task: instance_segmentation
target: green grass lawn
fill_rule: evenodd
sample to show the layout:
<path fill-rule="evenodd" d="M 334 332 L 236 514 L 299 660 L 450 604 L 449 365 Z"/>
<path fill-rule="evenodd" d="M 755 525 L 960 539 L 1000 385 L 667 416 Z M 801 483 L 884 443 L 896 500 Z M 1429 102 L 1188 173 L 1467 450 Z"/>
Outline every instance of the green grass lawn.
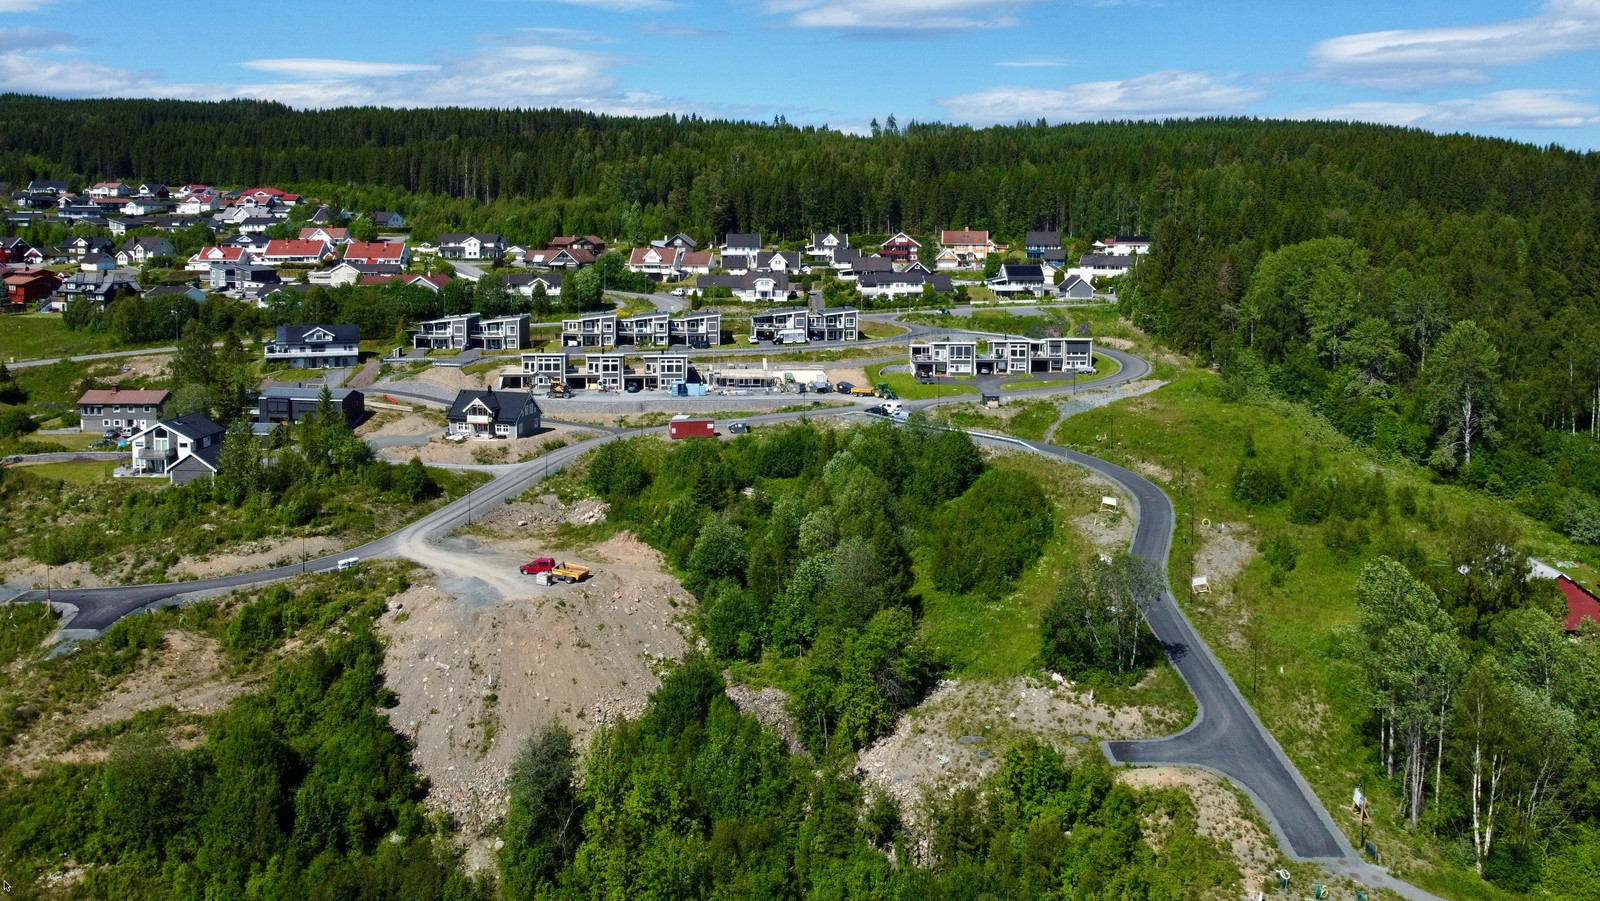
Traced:
<path fill-rule="evenodd" d="M 83 461 L 79 462 L 52 463 L 31 465 L 22 467 L 30 474 L 43 479 L 55 479 L 78 484 L 87 484 L 111 481 L 116 464 L 109 461 Z"/>
<path fill-rule="evenodd" d="M 1080 449 L 1135 468 L 1164 486 L 1178 507 L 1179 521 L 1170 568 L 1173 588 L 1188 616 L 1353 843 L 1360 829 L 1347 810 L 1352 788 L 1362 783 L 1375 808 L 1375 823 L 1367 832 L 1396 874 L 1425 873 L 1426 883 L 1453 897 L 1483 899 L 1507 897 L 1467 872 L 1449 866 L 1430 835 L 1402 828 L 1397 786 L 1385 780 L 1373 736 L 1364 726 L 1368 719 L 1351 633 L 1358 619 L 1353 586 L 1364 564 L 1413 540 L 1427 558 L 1437 557 L 1462 516 L 1478 513 L 1517 528 L 1536 556 L 1595 563 L 1593 550 L 1576 546 L 1503 503 L 1460 488 L 1433 484 L 1428 471 L 1410 464 L 1378 460 L 1302 409 L 1270 401 L 1259 404 L 1227 403 L 1218 396 L 1219 378 L 1191 369 L 1152 394 L 1083 413 L 1073 419 L 1071 434 L 1085 437 Z M 1231 482 L 1249 433 L 1261 458 L 1282 465 L 1316 455 L 1332 471 L 1383 474 L 1391 490 L 1407 485 L 1418 493 L 1417 515 L 1405 516 L 1392 504 L 1386 521 L 1367 522 L 1372 540 L 1351 558 L 1341 560 L 1324 544 L 1324 527 L 1295 525 L 1287 520 L 1288 503 L 1254 509 L 1232 499 Z M 1184 542 L 1192 526 L 1203 541 L 1219 541 L 1218 522 L 1253 545 L 1265 536 L 1290 535 L 1301 547 L 1296 567 L 1276 581 L 1269 564 L 1256 555 L 1236 578 L 1214 578 L 1213 594 L 1196 598 L 1187 591 L 1195 547 Z M 1242 634 L 1246 619 L 1254 613 L 1261 631 L 1260 653 L 1248 651 Z M 1193 515 L 1177 485 L 1192 480 Z"/>
<path fill-rule="evenodd" d="M 78 432 L 70 433 L 33 433 L 26 436 L 31 442 L 45 443 L 60 446 L 63 450 L 74 451 L 88 449 L 89 445 L 102 437 L 97 434 Z"/>
<path fill-rule="evenodd" d="M 1072 386 L 1084 386 L 1108 377 L 1120 371 L 1121 365 L 1112 358 L 1096 353 L 1093 358 L 1096 372 L 1075 378 L 1052 379 L 1032 381 L 1024 380 L 1004 382 L 1000 386 L 1002 390 L 1009 391 Z"/>
<path fill-rule="evenodd" d="M 610 299 L 621 301 L 616 311 L 620 317 L 628 317 L 643 313 L 655 312 L 657 306 L 648 299 L 631 296 L 627 297 L 614 297 Z"/>
<path fill-rule="evenodd" d="M 170 345 L 171 341 L 142 345 L 119 345 L 113 335 L 103 332 L 68 331 L 63 324 L 60 314 L 21 313 L 0 316 L 0 361 L 42 359 L 98 353 L 137 348 Z"/>
<path fill-rule="evenodd" d="M 859 329 L 860 338 L 868 340 L 893 337 L 905 334 L 907 330 L 903 327 L 893 324 L 874 321 L 860 320 Z"/>
<path fill-rule="evenodd" d="M 928 414 L 936 421 L 960 428 L 970 428 L 1007 434 L 1030 440 L 1043 440 L 1050 427 L 1060 416 L 1057 401 L 1049 399 L 1031 399 L 1024 401 L 1012 401 L 995 410 L 987 409 L 976 403 L 941 405 L 931 409 Z"/>
<path fill-rule="evenodd" d="M 875 364 L 865 367 L 865 372 L 868 378 L 868 387 L 875 388 L 880 382 L 888 384 L 902 399 L 915 400 L 977 393 L 976 384 L 920 384 L 908 373 L 881 375 L 882 368 L 892 365 L 899 365 L 901 361 L 897 361 Z"/>

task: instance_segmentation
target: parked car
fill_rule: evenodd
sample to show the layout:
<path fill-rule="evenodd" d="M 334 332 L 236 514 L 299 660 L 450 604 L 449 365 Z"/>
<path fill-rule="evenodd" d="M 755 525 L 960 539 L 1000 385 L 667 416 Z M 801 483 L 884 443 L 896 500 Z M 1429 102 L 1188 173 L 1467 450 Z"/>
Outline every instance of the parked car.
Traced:
<path fill-rule="evenodd" d="M 865 414 L 875 416 L 887 416 L 888 412 L 886 408 L 882 406 L 875 406 L 867 408 L 864 412 Z"/>
<path fill-rule="evenodd" d="M 699 350 L 709 349 L 710 345 L 706 340 L 701 339 L 690 342 L 690 347 L 694 349 L 701 349 Z"/>
<path fill-rule="evenodd" d="M 681 297 L 685 295 L 685 288 L 679 287 L 672 290 L 671 293 L 672 296 Z"/>
<path fill-rule="evenodd" d="M 627 393 L 639 393 L 642 389 L 642 385 L 638 382 L 630 382 L 626 384 L 624 391 Z"/>
<path fill-rule="evenodd" d="M 750 426 L 745 421 L 734 421 L 728 425 L 728 431 L 732 434 L 744 434 L 750 432 Z"/>

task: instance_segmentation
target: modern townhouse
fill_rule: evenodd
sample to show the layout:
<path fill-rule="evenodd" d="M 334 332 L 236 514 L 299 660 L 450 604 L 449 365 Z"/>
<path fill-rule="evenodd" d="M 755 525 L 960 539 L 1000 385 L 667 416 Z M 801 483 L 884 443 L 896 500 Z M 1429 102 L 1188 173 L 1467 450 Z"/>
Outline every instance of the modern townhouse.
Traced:
<path fill-rule="evenodd" d="M 722 342 L 721 313 L 717 311 L 691 311 L 673 319 L 669 324 L 669 343 L 681 342 L 695 348 L 705 348 L 719 346 Z"/>
<path fill-rule="evenodd" d="M 591 389 L 621 391 L 624 386 L 624 378 L 626 370 L 624 353 L 586 353 L 584 369 L 581 375 L 585 387 Z"/>
<path fill-rule="evenodd" d="M 521 355 L 519 371 L 502 373 L 501 388 L 548 389 L 557 384 L 566 385 L 570 374 L 568 356 L 565 352 L 526 352 Z"/>
<path fill-rule="evenodd" d="M 519 350 L 527 346 L 530 318 L 528 314 L 516 314 L 498 317 L 484 318 L 478 313 L 469 313 L 420 322 L 411 333 L 414 348 L 463 350 L 474 348 L 489 350 Z"/>
<path fill-rule="evenodd" d="M 771 341 L 781 344 L 804 343 L 808 340 L 810 317 L 810 311 L 806 306 L 771 310 L 751 315 L 750 342 Z"/>
<path fill-rule="evenodd" d="M 665 345 L 670 344 L 672 315 L 664 311 L 653 311 L 619 319 L 617 337 L 618 342 L 636 345 L 650 344 Z"/>
<path fill-rule="evenodd" d="M 320 368 L 345 368 L 359 365 L 359 330 L 357 325 L 277 325 L 274 339 L 264 346 L 264 357 L 269 366 L 286 364 L 293 369 Z"/>
<path fill-rule="evenodd" d="M 686 354 L 659 353 L 643 355 L 641 363 L 639 383 L 644 390 L 670 390 L 680 383 L 688 382 L 690 367 L 689 358 Z"/>
<path fill-rule="evenodd" d="M 809 312 L 807 330 L 809 340 L 827 342 L 854 341 L 859 339 L 859 313 L 855 307 L 835 307 Z"/>
<path fill-rule="evenodd" d="M 614 312 L 596 312 L 583 314 L 576 318 L 563 320 L 561 342 L 562 347 L 593 348 L 607 348 L 616 346 L 618 331 L 618 315 Z"/>
<path fill-rule="evenodd" d="M 993 360 L 993 372 L 999 374 L 1065 373 L 1093 371 L 1093 338 L 1054 338 L 1034 339 L 1017 336 L 1007 336 L 988 340 L 989 357 Z"/>
<path fill-rule="evenodd" d="M 969 376 L 977 374 L 977 339 L 961 338 L 919 339 L 911 341 L 909 345 L 909 358 L 912 374 L 919 379 L 946 376 Z"/>

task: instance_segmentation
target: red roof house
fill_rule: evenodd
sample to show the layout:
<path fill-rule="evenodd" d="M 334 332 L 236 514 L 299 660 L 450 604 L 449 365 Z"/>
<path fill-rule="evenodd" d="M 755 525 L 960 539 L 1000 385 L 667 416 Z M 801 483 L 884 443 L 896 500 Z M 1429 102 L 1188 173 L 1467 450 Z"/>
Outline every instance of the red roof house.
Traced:
<path fill-rule="evenodd" d="M 344 261 L 354 263 L 404 265 L 409 265 L 409 253 L 405 242 L 353 242 L 346 247 L 343 257 Z"/>
<path fill-rule="evenodd" d="M 1600 599 L 1564 575 L 1557 578 L 1558 586 L 1566 600 L 1568 613 L 1565 620 L 1565 630 L 1570 633 L 1579 631 L 1583 619 L 1588 619 L 1600 626 Z"/>
<path fill-rule="evenodd" d="M 60 288 L 62 281 L 60 277 L 50 270 L 38 269 L 11 272 L 5 275 L 4 280 L 7 302 L 14 305 L 29 305 L 52 295 Z"/>

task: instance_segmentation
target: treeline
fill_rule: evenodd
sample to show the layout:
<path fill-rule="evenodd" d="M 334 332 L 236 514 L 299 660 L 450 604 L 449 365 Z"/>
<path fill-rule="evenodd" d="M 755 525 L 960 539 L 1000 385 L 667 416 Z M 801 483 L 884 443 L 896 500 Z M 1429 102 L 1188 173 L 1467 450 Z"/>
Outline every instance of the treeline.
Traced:
<path fill-rule="evenodd" d="M 1239 875 L 1224 847 L 1198 834 L 1196 806 L 1180 789 L 1137 791 L 1117 783 L 1098 753 L 1071 766 L 1053 749 L 1030 741 L 1008 748 L 998 772 L 986 781 L 925 802 L 913 827 L 892 797 L 865 789 L 838 755 L 822 760 L 787 753 L 784 743 L 730 703 L 715 666 L 693 660 L 669 673 L 640 718 L 604 728 L 593 739 L 579 769 L 569 736 L 550 726 L 529 740 L 514 769 L 500 855 L 501 893 L 507 900 L 615 897 L 670 898 L 1008 899 L 1069 898 L 1084 901 L 1205 897 L 1237 883 Z"/>
<path fill-rule="evenodd" d="M 916 639 L 919 599 L 913 592 L 915 560 L 922 560 L 934 586 L 952 592 L 999 598 L 1038 556 L 1052 529 L 1052 510 L 1036 480 L 1014 470 L 987 466 L 966 434 L 931 429 L 917 416 L 903 429 L 883 423 L 840 431 L 804 423 L 759 431 L 725 444 L 703 438 L 672 443 L 637 440 L 610 442 L 597 451 L 586 476 L 588 487 L 611 503 L 610 520 L 631 527 L 685 574 L 684 585 L 701 599 L 704 635 L 714 657 L 722 661 L 792 660 L 791 709 L 807 747 L 819 753 L 833 747 L 858 748 L 892 728 L 897 713 L 919 700 L 941 665 Z"/>
<path fill-rule="evenodd" d="M 737 230 L 795 239 L 814 229 L 928 235 L 940 228 L 987 228 L 1014 240 L 1026 229 L 1054 224 L 1073 237 L 1144 231 L 1178 210 L 1228 218 L 1266 249 L 1316 236 L 1374 210 L 1438 213 L 1490 211 L 1515 217 L 1543 214 L 1551 202 L 1589 205 L 1600 164 L 1591 157 L 1507 142 L 1361 125 L 1220 120 L 984 128 L 914 123 L 866 139 L 825 129 L 671 117 L 628 118 L 565 110 L 351 109 L 297 112 L 275 103 L 52 99 L 5 94 L 0 103 L 0 182 L 56 177 L 88 183 L 106 176 L 245 187 L 263 183 L 296 188 L 351 209 L 399 209 L 423 233 L 472 227 L 530 240 L 587 232 L 629 240 L 683 229 L 704 240 Z"/>

